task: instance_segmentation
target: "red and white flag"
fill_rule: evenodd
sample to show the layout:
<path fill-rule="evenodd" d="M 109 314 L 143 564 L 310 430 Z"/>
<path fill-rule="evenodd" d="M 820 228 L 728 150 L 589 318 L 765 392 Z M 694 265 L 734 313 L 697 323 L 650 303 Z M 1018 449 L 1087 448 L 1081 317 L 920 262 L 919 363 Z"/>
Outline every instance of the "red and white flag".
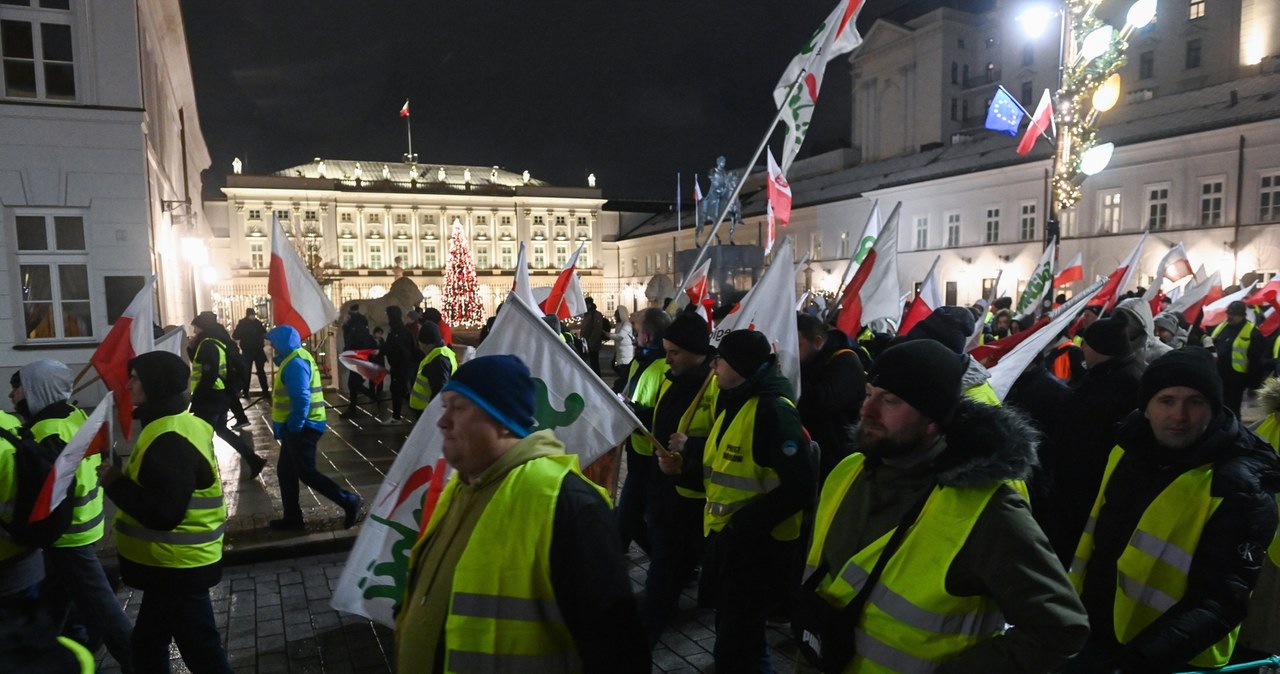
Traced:
<path fill-rule="evenodd" d="M 1194 274 L 1181 241 L 1164 255 L 1159 262 L 1152 282 L 1143 295 L 1143 299 L 1153 305 L 1153 313 L 1158 313 L 1155 307 L 1160 295 L 1163 283 L 1166 279 L 1172 283 Z"/>
<path fill-rule="evenodd" d="M 693 180 L 693 196 L 695 205 L 704 199 L 700 186 L 697 174 L 695 172 Z"/>
<path fill-rule="evenodd" d="M 278 218 L 273 215 L 272 232 L 272 253 L 268 283 L 268 293 L 272 299 L 273 321 L 276 325 L 289 325 L 295 328 L 303 340 L 338 318 L 339 313 L 306 266 L 298 253 L 286 237 Z"/>
<path fill-rule="evenodd" d="M 1199 281 L 1194 280 L 1185 287 L 1181 295 L 1170 307 L 1170 311 L 1181 313 L 1187 323 L 1195 322 L 1196 316 L 1205 305 L 1213 302 L 1222 297 L 1223 293 L 1220 272 L 1215 271 L 1211 276 Z"/>
<path fill-rule="evenodd" d="M 388 372 L 385 367 L 370 360 L 379 350 L 375 349 L 346 350 L 339 354 L 339 362 L 348 369 L 358 374 L 375 385 L 381 384 Z"/>
<path fill-rule="evenodd" d="M 1053 118 L 1053 109 L 1051 97 L 1049 90 L 1045 89 L 1035 111 L 1032 115 L 1028 126 L 1021 141 L 1016 150 L 1018 155 L 1027 155 L 1032 149 L 1039 138 L 1043 135 L 1047 135 L 1050 129 L 1054 129 L 1056 135 L 1056 128 Z"/>
<path fill-rule="evenodd" d="M 767 222 L 768 231 L 765 248 L 765 255 L 771 251 L 776 237 L 776 225 L 786 226 L 789 222 L 792 208 L 792 193 L 789 184 L 774 158 L 771 150 L 767 150 L 768 179 L 767 184 Z"/>
<path fill-rule="evenodd" d="M 854 340 L 864 326 L 878 319 L 897 319 L 901 313 L 897 258 L 899 209 L 896 207 L 850 281 L 841 293 L 836 327 Z"/>
<path fill-rule="evenodd" d="M 790 381 L 796 396 L 800 395 L 800 366 L 796 316 L 791 309 L 796 303 L 793 245 L 790 237 L 784 237 L 769 266 L 761 276 L 759 281 L 743 298 L 733 312 L 723 318 L 712 333 L 710 344 L 715 347 L 728 332 L 739 329 L 755 330 L 764 334 L 773 346 L 782 374 Z"/>
<path fill-rule="evenodd" d="M 557 278 L 546 300 L 542 303 L 541 307 L 545 314 L 554 314 L 562 320 L 585 313 L 587 309 L 576 271 L 576 264 L 580 254 L 586 245 L 582 244 L 573 254 Z"/>
<path fill-rule="evenodd" d="M 1066 266 L 1059 270 L 1054 279 L 1053 284 L 1055 288 L 1064 286 L 1083 279 L 1082 253 L 1078 252 Z"/>
<path fill-rule="evenodd" d="M 399 116 L 403 118 L 410 116 L 410 108 L 409 99 L 406 99 L 402 107 L 399 112 Z"/>
<path fill-rule="evenodd" d="M 525 301 L 528 306 L 535 307 L 539 304 L 535 298 L 530 281 L 528 268 L 526 244 L 521 241 L 519 249 L 513 284 L 511 291 Z"/>
<path fill-rule="evenodd" d="M 1200 324 L 1204 328 L 1210 328 L 1226 320 L 1228 307 L 1232 302 L 1245 300 L 1254 290 L 1256 283 L 1232 293 L 1221 297 L 1211 302 L 1205 304 L 1203 308 L 1204 314 Z"/>
<path fill-rule="evenodd" d="M 1078 302 L 1042 317 L 1029 329 L 980 348 L 1008 349 L 1001 353 L 983 358 L 975 351 L 972 355 L 991 370 L 989 383 L 999 398 L 1003 401 L 1018 378 L 1022 375 L 1033 360 L 1053 343 L 1077 318 L 1087 305 L 1085 298 Z M 1008 348 L 1011 343 L 1014 348 Z"/>
<path fill-rule="evenodd" d="M 695 311 L 707 321 L 709 330 L 711 326 L 711 315 L 703 303 L 708 297 L 708 278 L 710 259 L 706 259 L 693 271 L 685 281 L 683 290 L 690 303 L 696 307 Z"/>
<path fill-rule="evenodd" d="M 940 285 L 936 275 L 936 268 L 941 256 L 939 255 L 934 260 L 921 286 L 920 290 L 913 299 L 903 317 L 897 333 L 904 335 L 908 333 L 915 324 L 927 317 L 936 309 L 943 305 L 943 297 Z"/>
<path fill-rule="evenodd" d="M 1099 306 L 1103 308 L 1103 313 L 1109 313 L 1116 303 L 1119 295 L 1127 287 L 1138 265 L 1142 248 L 1148 233 L 1143 231 L 1142 236 L 1125 260 L 1109 275 L 1106 284 L 1089 302 L 1089 306 Z"/>
<path fill-rule="evenodd" d="M 47 518 L 66 498 L 78 468 L 85 457 L 101 453 L 109 446 L 112 435 L 111 417 L 114 407 L 112 397 L 106 397 L 80 427 L 57 457 L 33 506 L 29 521 L 36 522 Z"/>
<path fill-rule="evenodd" d="M 133 404 L 127 386 L 129 360 L 139 355 L 155 350 L 156 346 L 153 330 L 154 319 L 153 304 L 154 274 L 147 281 L 115 323 L 91 357 L 90 361 L 107 389 L 111 391 L 120 424 L 126 438 L 131 437 Z"/>
<path fill-rule="evenodd" d="M 779 110 L 785 110 L 781 118 L 785 131 L 785 137 L 781 165 L 784 172 L 790 167 L 804 141 L 818 97 L 826 65 L 836 57 L 851 51 L 861 44 L 862 40 L 854 22 L 865 0 L 841 0 L 788 65 L 774 89 L 773 98 Z M 791 91 L 798 78 L 801 82 Z"/>

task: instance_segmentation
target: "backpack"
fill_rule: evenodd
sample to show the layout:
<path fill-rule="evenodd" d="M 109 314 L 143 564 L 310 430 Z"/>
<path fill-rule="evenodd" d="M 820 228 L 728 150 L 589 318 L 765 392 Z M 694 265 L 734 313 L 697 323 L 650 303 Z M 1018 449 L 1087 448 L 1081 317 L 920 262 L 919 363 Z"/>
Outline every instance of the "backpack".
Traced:
<path fill-rule="evenodd" d="M 17 482 L 12 519 L 7 522 L 0 520 L 0 524 L 14 541 L 31 548 L 39 548 L 51 546 L 66 530 L 71 522 L 74 499 L 70 497 L 75 487 L 75 480 L 71 481 L 68 488 L 68 497 L 46 518 L 34 523 L 28 521 L 34 505 L 43 489 L 53 467 L 53 462 L 28 428 L 20 427 L 12 431 L 0 428 L 0 440 L 14 446 L 14 478 Z"/>

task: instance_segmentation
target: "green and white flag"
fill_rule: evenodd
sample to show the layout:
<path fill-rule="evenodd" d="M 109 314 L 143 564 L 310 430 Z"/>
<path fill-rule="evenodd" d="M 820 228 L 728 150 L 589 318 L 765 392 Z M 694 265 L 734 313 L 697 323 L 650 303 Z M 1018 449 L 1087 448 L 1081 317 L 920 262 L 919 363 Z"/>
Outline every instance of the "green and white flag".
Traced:
<path fill-rule="evenodd" d="M 1016 308 L 1015 315 L 1023 315 L 1033 312 L 1038 304 L 1053 287 L 1054 273 L 1053 266 L 1057 245 L 1056 237 L 1045 249 L 1030 278 Z"/>
<path fill-rule="evenodd" d="M 410 552 L 453 471 L 442 455 L 442 439 L 436 424 L 442 415 L 443 403 L 438 395 L 425 409 L 384 480 L 333 593 L 331 604 L 337 610 L 358 614 L 390 627 L 394 625 L 394 614 L 405 594 Z M 486 340 L 476 351 L 477 356 L 508 354 L 517 356 L 529 366 L 535 380 L 536 430 L 553 429 L 570 454 L 576 454 L 585 468 L 642 425 L 633 413 L 563 340 L 523 301 L 513 294 L 508 297 Z"/>

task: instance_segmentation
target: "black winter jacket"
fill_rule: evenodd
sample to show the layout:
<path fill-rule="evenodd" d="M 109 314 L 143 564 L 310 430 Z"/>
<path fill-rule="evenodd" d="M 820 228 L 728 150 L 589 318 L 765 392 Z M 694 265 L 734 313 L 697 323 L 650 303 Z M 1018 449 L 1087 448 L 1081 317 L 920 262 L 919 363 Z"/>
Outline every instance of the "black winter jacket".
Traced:
<path fill-rule="evenodd" d="M 859 419 L 861 406 L 865 396 L 866 381 L 861 361 L 846 335 L 838 330 L 832 330 L 820 351 L 801 367 L 801 396 L 797 404 L 803 424 L 820 448 L 819 476 L 824 477 L 844 458 L 850 454 L 850 432 Z"/>

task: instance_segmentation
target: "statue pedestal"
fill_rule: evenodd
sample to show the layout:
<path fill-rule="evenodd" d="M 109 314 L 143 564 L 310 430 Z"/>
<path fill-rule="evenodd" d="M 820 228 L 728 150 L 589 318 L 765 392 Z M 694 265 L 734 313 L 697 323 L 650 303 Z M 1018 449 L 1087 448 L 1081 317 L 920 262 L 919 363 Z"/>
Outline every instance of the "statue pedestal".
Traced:
<path fill-rule="evenodd" d="M 707 247 L 706 258 L 711 261 L 708 274 L 708 292 L 715 296 L 718 304 L 735 303 L 757 282 L 764 266 L 764 249 L 758 246 L 742 245 L 712 245 Z M 701 249 L 689 249 L 676 252 L 676 264 L 682 278 L 687 278 Z"/>

